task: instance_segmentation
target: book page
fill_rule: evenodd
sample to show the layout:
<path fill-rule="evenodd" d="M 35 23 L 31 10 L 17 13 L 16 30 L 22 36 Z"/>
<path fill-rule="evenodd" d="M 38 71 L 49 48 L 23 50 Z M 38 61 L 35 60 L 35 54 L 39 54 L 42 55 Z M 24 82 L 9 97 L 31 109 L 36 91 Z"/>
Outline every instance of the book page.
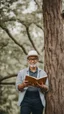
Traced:
<path fill-rule="evenodd" d="M 38 83 L 42 83 L 42 81 L 44 85 L 45 84 L 47 77 L 38 78 L 32 77 L 34 76 L 29 76 L 27 75 L 25 79 L 26 81 L 27 79 L 30 83 L 35 84 L 38 82 Z"/>

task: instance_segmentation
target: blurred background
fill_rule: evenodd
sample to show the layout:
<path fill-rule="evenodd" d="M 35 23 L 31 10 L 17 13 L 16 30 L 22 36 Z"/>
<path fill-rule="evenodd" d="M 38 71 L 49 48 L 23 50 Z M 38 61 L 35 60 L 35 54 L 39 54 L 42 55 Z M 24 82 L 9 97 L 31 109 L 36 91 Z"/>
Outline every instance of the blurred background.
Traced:
<path fill-rule="evenodd" d="M 0 0 L 0 114 L 19 114 L 19 107 L 17 106 L 18 96 L 15 86 L 15 83 L 17 74 L 19 71 L 20 70 L 26 67 L 27 67 L 27 63 L 26 56 L 29 50 L 34 49 L 38 52 L 39 56 L 39 67 L 43 69 L 44 67 L 44 33 L 43 16 L 43 11 L 42 9 L 43 5 L 43 1 L 41 0 Z M 64 0 L 62 2 L 62 10 L 64 10 Z"/>

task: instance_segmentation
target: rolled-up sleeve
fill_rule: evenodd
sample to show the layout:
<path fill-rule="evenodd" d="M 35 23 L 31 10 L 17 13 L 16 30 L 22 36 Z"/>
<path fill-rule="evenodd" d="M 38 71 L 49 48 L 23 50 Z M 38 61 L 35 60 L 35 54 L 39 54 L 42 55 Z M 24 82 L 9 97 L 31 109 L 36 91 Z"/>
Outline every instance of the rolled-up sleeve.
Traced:
<path fill-rule="evenodd" d="M 49 82 L 47 74 L 44 70 L 42 73 L 42 76 L 47 77 L 45 85 L 47 85 L 48 88 L 47 93 L 49 90 Z"/>
<path fill-rule="evenodd" d="M 23 75 L 22 71 L 20 71 L 17 76 L 16 81 L 16 90 L 20 91 L 18 89 L 18 85 L 22 83 L 22 75 Z"/>

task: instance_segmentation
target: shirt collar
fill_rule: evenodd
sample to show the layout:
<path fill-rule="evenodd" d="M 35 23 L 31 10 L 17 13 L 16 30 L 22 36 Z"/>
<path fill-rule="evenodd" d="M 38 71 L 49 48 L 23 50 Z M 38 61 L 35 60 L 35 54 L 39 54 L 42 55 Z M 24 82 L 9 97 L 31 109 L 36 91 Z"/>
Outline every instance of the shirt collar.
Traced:
<path fill-rule="evenodd" d="M 38 66 L 38 72 L 37 77 L 40 77 L 40 72 L 41 70 Z M 27 74 L 29 74 L 29 66 L 27 69 Z"/>
<path fill-rule="evenodd" d="M 38 71 L 42 71 L 41 70 L 38 66 L 37 69 L 38 67 Z M 27 69 L 27 73 L 29 70 L 29 66 Z"/>

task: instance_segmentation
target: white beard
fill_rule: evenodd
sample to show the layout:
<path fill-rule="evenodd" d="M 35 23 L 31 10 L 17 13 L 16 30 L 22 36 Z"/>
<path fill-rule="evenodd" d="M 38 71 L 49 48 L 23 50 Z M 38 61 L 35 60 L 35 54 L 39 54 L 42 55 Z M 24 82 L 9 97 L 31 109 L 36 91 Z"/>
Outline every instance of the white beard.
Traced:
<path fill-rule="evenodd" d="M 29 64 L 30 67 L 37 67 L 37 63 L 35 64 Z"/>

